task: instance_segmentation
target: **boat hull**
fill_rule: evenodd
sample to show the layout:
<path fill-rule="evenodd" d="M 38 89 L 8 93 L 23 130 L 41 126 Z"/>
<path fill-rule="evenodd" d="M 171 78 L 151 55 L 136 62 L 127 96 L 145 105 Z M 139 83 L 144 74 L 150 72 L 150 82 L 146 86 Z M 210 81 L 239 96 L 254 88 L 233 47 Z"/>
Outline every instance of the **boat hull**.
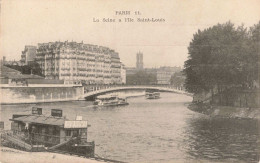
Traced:
<path fill-rule="evenodd" d="M 146 99 L 159 99 L 161 97 L 146 97 Z"/>
<path fill-rule="evenodd" d="M 122 103 L 108 104 L 97 104 L 93 106 L 96 106 L 104 107 L 111 106 L 120 106 L 129 105 L 129 103 L 125 102 L 126 103 Z"/>

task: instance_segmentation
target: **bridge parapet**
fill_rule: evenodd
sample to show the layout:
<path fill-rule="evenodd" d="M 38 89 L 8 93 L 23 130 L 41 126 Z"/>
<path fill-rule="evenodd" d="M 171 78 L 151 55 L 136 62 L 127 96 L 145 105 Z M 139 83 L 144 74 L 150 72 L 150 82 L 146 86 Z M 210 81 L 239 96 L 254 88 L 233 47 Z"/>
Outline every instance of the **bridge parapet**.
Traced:
<path fill-rule="evenodd" d="M 176 87 L 172 85 L 86 85 L 84 86 L 85 90 L 88 90 L 88 92 L 93 91 L 104 89 L 115 88 L 130 87 L 151 87 L 166 88 L 170 88 L 178 90 L 183 90 L 183 88 L 181 87 Z"/>
<path fill-rule="evenodd" d="M 181 94 L 192 95 L 184 91 L 173 86 L 167 85 L 119 85 L 121 86 L 115 85 L 117 86 L 113 85 L 110 86 L 104 86 L 100 87 L 96 86 L 92 86 L 92 89 L 85 90 L 83 95 L 79 97 L 79 99 L 83 99 L 92 96 L 96 96 L 107 93 L 112 92 L 120 91 L 125 90 L 145 90 L 150 89 L 167 92 L 177 93 Z"/>

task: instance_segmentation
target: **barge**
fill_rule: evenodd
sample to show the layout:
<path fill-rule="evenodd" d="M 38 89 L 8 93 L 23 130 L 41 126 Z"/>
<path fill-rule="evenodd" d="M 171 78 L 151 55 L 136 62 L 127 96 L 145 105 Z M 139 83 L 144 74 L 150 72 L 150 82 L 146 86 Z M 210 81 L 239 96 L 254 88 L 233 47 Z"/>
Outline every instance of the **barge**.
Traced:
<path fill-rule="evenodd" d="M 2 145 L 16 148 L 31 152 L 36 151 L 49 151 L 53 152 L 58 151 L 71 152 L 88 157 L 95 157 L 95 145 L 94 141 L 90 142 L 87 141 L 87 133 L 89 125 L 87 121 L 83 121 L 81 116 L 77 116 L 75 120 L 70 120 L 62 116 L 62 110 L 56 109 L 51 109 L 51 115 L 47 116 L 42 114 L 42 108 L 38 108 L 32 107 L 32 114 L 22 115 L 14 114 L 10 120 L 12 121 L 11 126 L 11 131 L 1 132 Z"/>

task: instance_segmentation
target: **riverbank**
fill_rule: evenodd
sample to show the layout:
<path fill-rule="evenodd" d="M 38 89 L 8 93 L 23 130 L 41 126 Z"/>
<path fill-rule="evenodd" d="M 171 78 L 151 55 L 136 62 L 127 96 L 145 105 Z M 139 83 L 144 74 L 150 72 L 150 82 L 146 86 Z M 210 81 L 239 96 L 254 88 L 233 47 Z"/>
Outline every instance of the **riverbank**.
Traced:
<path fill-rule="evenodd" d="M 63 102 L 78 101 L 87 101 L 84 99 L 57 99 L 57 100 L 41 101 L 30 100 L 26 101 L 27 100 L 21 100 L 17 101 L 15 100 L 7 102 L 1 102 L 0 105 L 10 105 L 25 104 L 39 104 L 46 103 Z M 135 94 L 119 95 L 126 98 L 130 98 L 144 96 L 146 95 L 143 93 L 139 94 L 141 93 L 135 93 Z"/>
<path fill-rule="evenodd" d="M 73 162 L 84 163 L 82 162 L 91 163 L 101 163 L 104 161 L 99 161 L 75 156 L 65 155 L 56 153 L 44 152 L 27 152 L 14 149 L 6 147 L 0 147 L 1 148 L 0 155 L 0 161 L 3 163 L 18 163 L 16 162 L 23 163 L 33 163 L 37 162 L 41 163 L 54 162 L 62 162 L 66 163 Z"/>
<path fill-rule="evenodd" d="M 219 117 L 237 118 L 249 118 L 260 119 L 260 108 L 242 108 L 227 106 L 219 106 L 207 104 L 199 103 L 191 103 L 188 108 L 193 111 L 208 115 L 214 117 L 221 116 Z"/>
<path fill-rule="evenodd" d="M 38 104 L 47 103 L 62 102 L 78 101 L 79 101 L 81 100 L 71 99 L 66 99 L 64 100 L 59 100 L 45 101 L 20 101 L 16 102 L 15 100 L 11 102 L 1 102 L 0 104 L 3 105 L 11 105 L 26 104 Z"/>

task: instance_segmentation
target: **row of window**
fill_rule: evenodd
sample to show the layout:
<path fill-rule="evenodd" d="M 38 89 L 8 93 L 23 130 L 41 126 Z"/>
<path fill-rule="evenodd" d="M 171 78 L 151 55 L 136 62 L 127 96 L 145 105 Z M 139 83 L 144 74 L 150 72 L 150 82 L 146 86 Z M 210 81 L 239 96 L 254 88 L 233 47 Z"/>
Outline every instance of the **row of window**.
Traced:
<path fill-rule="evenodd" d="M 84 50 L 78 50 L 77 48 L 73 49 L 54 49 L 42 48 L 38 48 L 37 51 L 39 53 L 62 53 L 60 54 L 64 53 L 75 54 L 80 54 L 95 55 L 110 55 L 109 51 L 102 51 L 95 49 L 88 49 L 88 48 Z M 91 52 L 95 54 L 88 53 Z"/>
<path fill-rule="evenodd" d="M 121 76 L 110 76 L 104 75 L 90 74 L 84 74 L 78 73 L 80 74 L 72 74 L 72 78 L 73 77 L 86 77 L 101 78 L 106 78 L 107 79 L 113 77 L 117 79 L 121 78 Z M 71 76 L 71 74 L 69 73 L 65 74 L 61 74 L 62 77 L 68 76 L 67 77 Z"/>

